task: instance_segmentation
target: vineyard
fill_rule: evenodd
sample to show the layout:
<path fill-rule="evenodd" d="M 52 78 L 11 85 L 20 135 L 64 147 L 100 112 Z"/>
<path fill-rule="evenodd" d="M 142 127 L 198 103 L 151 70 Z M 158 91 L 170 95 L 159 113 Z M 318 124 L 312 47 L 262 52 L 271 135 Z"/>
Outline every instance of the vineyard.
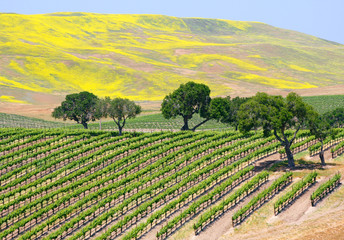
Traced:
<path fill-rule="evenodd" d="M 218 220 L 230 213 L 232 227 L 238 228 L 263 206 L 272 202 L 269 214 L 281 215 L 301 196 L 310 190 L 313 194 L 308 198 L 309 206 L 315 206 L 340 186 L 341 173 L 323 175 L 320 171 L 310 170 L 300 178 L 302 174 L 286 171 L 270 171 L 263 163 L 272 157 L 279 159 L 285 157 L 279 142 L 273 137 L 264 137 L 262 132 L 252 132 L 246 135 L 233 131 L 217 132 L 213 131 L 191 132 L 187 131 L 143 133 L 131 132 L 119 137 L 116 132 L 90 130 L 1 128 L 0 137 L 0 239 L 71 239 L 75 240 L 88 239 L 164 239 L 169 238 L 188 225 L 193 236 L 200 236 L 215 225 Z M 298 132 L 293 152 L 310 151 L 312 155 L 317 153 L 320 147 L 307 130 Z M 331 150 L 336 156 L 343 153 L 343 130 L 338 130 L 336 136 L 326 141 L 326 148 Z"/>
<path fill-rule="evenodd" d="M 69 126 L 71 124 L 59 122 L 49 121 L 44 120 L 37 118 L 27 117 L 19 115 L 13 114 L 0 113 L 0 128 L 52 128 L 60 128 Z"/>

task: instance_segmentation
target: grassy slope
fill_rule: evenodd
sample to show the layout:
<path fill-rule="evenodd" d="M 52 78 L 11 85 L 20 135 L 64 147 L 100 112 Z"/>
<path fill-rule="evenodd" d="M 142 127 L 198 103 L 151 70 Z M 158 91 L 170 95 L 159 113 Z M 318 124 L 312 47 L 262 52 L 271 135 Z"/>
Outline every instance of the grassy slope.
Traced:
<path fill-rule="evenodd" d="M 338 44 L 293 31 L 276 28 L 262 23 L 190 18 L 177 18 L 158 15 L 108 15 L 84 13 L 57 13 L 41 15 L 0 14 L 0 92 L 3 96 L 0 100 L 19 103 L 34 102 L 29 97 L 23 98 L 23 92 L 67 93 L 85 90 L 91 91 L 100 96 L 106 95 L 128 97 L 135 100 L 160 100 L 168 93 L 186 81 L 192 80 L 209 84 L 213 95 L 229 95 L 236 86 L 265 86 L 281 89 L 299 89 L 340 84 L 344 84 L 344 46 Z"/>

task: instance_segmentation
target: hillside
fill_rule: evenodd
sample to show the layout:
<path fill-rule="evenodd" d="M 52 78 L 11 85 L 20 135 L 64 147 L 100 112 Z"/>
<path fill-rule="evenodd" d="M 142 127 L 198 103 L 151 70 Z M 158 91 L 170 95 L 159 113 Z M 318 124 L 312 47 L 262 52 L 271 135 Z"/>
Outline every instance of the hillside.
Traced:
<path fill-rule="evenodd" d="M 128 97 L 134 100 L 143 100 L 158 101 L 180 84 L 191 80 L 208 84 L 212 91 L 212 95 L 249 95 L 259 91 L 276 91 L 298 89 L 318 89 L 344 84 L 344 46 L 339 44 L 297 32 L 278 28 L 263 23 L 193 18 L 179 18 L 157 15 L 112 15 L 84 13 L 61 13 L 38 15 L 3 14 L 0 17 L 0 102 L 41 104 L 45 102 L 58 103 L 64 94 L 85 90 L 91 91 L 100 96 L 115 96 Z"/>

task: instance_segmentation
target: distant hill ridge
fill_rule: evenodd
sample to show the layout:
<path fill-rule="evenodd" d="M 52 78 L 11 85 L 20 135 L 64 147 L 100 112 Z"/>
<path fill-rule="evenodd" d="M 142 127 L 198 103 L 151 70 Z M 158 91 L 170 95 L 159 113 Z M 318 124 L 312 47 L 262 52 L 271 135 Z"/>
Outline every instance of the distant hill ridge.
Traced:
<path fill-rule="evenodd" d="M 1 13 L 0 18 L 0 86 L 1 101 L 24 103 L 35 103 L 37 94 L 64 94 L 86 90 L 91 91 L 100 96 L 115 96 L 128 97 L 134 100 L 161 100 L 168 93 L 183 83 L 191 80 L 208 84 L 212 91 L 212 95 L 226 95 L 278 89 L 294 90 L 344 84 L 344 45 L 297 32 L 278 28 L 262 23 L 196 18 L 179 18 L 160 15 L 141 15 L 77 13 L 59 13 L 36 15 L 25 15 Z"/>

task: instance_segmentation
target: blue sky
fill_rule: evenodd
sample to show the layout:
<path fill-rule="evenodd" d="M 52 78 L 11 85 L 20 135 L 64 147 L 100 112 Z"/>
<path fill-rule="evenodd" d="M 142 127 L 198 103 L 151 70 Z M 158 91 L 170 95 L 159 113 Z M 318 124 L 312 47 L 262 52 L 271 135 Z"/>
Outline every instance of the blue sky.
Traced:
<path fill-rule="evenodd" d="M 161 14 L 179 17 L 196 17 L 263 22 L 275 26 L 298 31 L 344 44 L 344 0 L 234 0 L 132 0 L 0 0 L 0 12 L 10 12 L 26 14 L 35 14 L 67 11 L 72 12 L 118 13 L 139 14 Z"/>

